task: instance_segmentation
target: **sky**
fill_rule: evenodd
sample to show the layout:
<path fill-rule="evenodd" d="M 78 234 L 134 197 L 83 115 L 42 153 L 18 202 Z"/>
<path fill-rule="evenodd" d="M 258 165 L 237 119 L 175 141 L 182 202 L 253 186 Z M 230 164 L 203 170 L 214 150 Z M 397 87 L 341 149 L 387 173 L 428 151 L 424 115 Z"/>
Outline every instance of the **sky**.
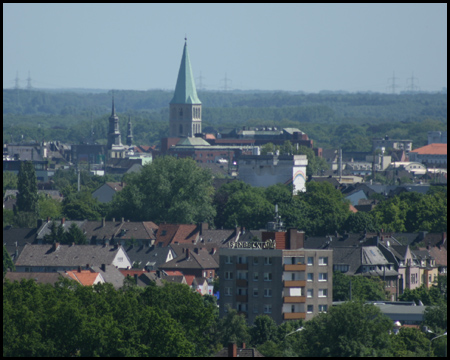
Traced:
<path fill-rule="evenodd" d="M 151 89 L 174 90 L 186 35 L 189 55 L 198 90 L 251 90 L 302 91 L 315 93 L 324 90 L 398 92 L 410 89 L 426 91 L 439 91 L 447 87 L 447 4 L 16 4 L 3 3 L 3 88 L 14 88 L 18 76 L 20 87 L 25 88 L 30 74 L 31 86 L 38 88 L 69 88 L 146 90 Z"/>

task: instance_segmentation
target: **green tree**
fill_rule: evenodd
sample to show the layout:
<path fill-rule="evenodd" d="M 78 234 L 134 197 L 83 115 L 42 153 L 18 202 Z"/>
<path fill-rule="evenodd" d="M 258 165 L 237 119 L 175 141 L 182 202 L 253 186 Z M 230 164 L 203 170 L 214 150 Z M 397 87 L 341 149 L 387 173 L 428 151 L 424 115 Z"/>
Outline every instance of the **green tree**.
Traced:
<path fill-rule="evenodd" d="M 257 346 L 265 343 L 269 341 L 275 340 L 276 336 L 277 326 L 274 320 L 270 317 L 266 315 L 258 315 L 255 319 L 254 324 L 249 330 L 251 337 L 251 342 L 253 346 Z"/>
<path fill-rule="evenodd" d="M 111 209 L 111 215 L 130 217 L 122 211 L 133 208 L 137 209 L 133 213 L 137 217 L 130 219 L 135 221 L 150 220 L 157 222 L 185 223 L 208 222 L 212 224 L 216 212 L 212 204 L 212 197 L 214 190 L 212 186 L 212 178 L 211 173 L 198 167 L 194 160 L 189 158 L 181 159 L 167 156 L 154 159 L 152 163 L 144 166 L 139 174 L 129 179 L 126 187 L 114 197 Z"/>
<path fill-rule="evenodd" d="M 392 357 L 423 357 L 434 356 L 430 351 L 430 340 L 427 339 L 425 335 L 421 330 L 413 328 L 405 328 L 401 327 L 398 334 L 391 334 L 391 344 L 390 348 L 392 352 Z"/>
<path fill-rule="evenodd" d="M 15 271 L 15 267 L 13 262 L 4 244 L 3 247 L 3 277 L 5 277 L 7 271 L 10 269 L 13 271 Z"/>
<path fill-rule="evenodd" d="M 23 212 L 30 212 L 37 215 L 38 213 L 38 203 L 37 182 L 34 165 L 31 161 L 21 161 L 20 164 L 20 168 L 18 176 L 18 185 L 17 206 L 17 210 Z"/>
<path fill-rule="evenodd" d="M 368 301 L 387 300 L 386 293 L 383 282 L 379 277 L 349 276 L 337 271 L 333 273 L 333 301 L 346 301 L 350 300 L 350 281 L 351 283 L 351 300 L 358 301 Z"/>
<path fill-rule="evenodd" d="M 3 197 L 5 196 L 5 192 L 10 189 L 12 190 L 17 189 L 18 176 L 12 172 L 8 171 L 3 171 Z"/>
<path fill-rule="evenodd" d="M 57 219 L 61 218 L 62 209 L 62 205 L 61 202 L 50 197 L 44 195 L 40 195 L 38 200 L 39 204 L 39 218 L 42 219 L 50 218 Z"/>
<path fill-rule="evenodd" d="M 441 302 L 441 303 L 434 305 L 426 307 L 424 315 L 424 323 L 430 327 L 433 331 L 438 332 L 445 331 L 447 328 L 447 302 Z"/>
<path fill-rule="evenodd" d="M 228 342 L 229 343 L 235 342 L 239 347 L 242 343 L 248 343 L 251 338 L 247 324 L 245 319 L 243 315 L 239 315 L 236 309 L 232 309 L 231 307 L 228 307 L 227 315 L 219 320 L 219 334 L 220 340 L 223 346 L 228 346 Z"/>
<path fill-rule="evenodd" d="M 341 305 L 331 307 L 327 313 L 322 313 L 315 317 L 304 325 L 305 329 L 301 333 L 298 354 L 304 356 L 325 356 L 338 357 L 361 356 L 385 356 L 389 354 L 388 350 L 389 346 L 389 332 L 392 328 L 392 322 L 389 318 L 382 314 L 376 306 L 359 302 L 348 302 Z"/>
<path fill-rule="evenodd" d="M 68 191 L 64 193 L 64 199 L 62 205 L 62 213 L 67 219 L 74 220 L 85 220 L 98 221 L 102 216 L 102 208 L 97 199 L 93 198 L 91 193 L 88 190 L 78 192 Z"/>
<path fill-rule="evenodd" d="M 374 232 L 379 231 L 380 227 L 376 223 L 375 219 L 371 214 L 366 212 L 359 211 L 356 213 L 351 213 L 345 222 L 341 230 L 341 231 L 345 231 L 349 233 L 357 233 L 366 231 L 370 232 Z"/>
<path fill-rule="evenodd" d="M 77 245 L 83 245 L 88 243 L 87 239 L 85 235 L 81 229 L 75 224 L 77 223 L 72 223 L 69 228 L 67 232 L 64 235 L 64 242 L 67 244 L 71 244 L 73 243 Z"/>

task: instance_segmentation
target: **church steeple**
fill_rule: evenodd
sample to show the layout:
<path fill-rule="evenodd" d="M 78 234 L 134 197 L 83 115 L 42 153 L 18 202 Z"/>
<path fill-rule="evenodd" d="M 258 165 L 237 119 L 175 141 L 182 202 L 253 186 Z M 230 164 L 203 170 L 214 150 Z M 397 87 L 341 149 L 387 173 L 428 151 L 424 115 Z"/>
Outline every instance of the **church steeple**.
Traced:
<path fill-rule="evenodd" d="M 112 100 L 112 108 L 111 115 L 109 118 L 109 124 L 108 139 L 107 146 L 108 150 L 110 150 L 115 146 L 122 146 L 119 125 L 119 119 L 115 112 L 114 95 L 113 93 Z"/>
<path fill-rule="evenodd" d="M 130 146 L 132 145 L 133 139 L 132 128 L 131 117 L 129 116 L 128 126 L 127 141 L 127 145 Z"/>
<path fill-rule="evenodd" d="M 197 94 L 192 70 L 188 52 L 187 49 L 187 40 L 185 37 L 185 42 L 174 95 L 170 103 L 170 123 L 169 127 L 170 137 L 192 137 L 197 133 L 201 133 L 201 110 L 202 106 Z"/>

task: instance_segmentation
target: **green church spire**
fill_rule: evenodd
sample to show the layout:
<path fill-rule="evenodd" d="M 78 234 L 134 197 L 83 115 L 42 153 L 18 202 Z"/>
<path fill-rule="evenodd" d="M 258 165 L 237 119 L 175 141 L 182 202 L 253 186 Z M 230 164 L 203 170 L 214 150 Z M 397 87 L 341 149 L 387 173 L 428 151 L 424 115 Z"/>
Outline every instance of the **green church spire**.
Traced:
<path fill-rule="evenodd" d="M 174 95 L 169 104 L 202 104 L 197 95 L 194 79 L 191 66 L 187 49 L 187 43 L 185 42 L 183 53 Z"/>

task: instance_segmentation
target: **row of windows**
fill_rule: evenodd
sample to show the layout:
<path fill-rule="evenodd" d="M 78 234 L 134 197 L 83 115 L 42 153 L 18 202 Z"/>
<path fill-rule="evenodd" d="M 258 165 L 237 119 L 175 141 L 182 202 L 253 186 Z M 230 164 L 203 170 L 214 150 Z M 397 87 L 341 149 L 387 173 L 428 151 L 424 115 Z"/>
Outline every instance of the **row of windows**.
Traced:
<path fill-rule="evenodd" d="M 286 265 L 291 259 L 291 263 L 294 264 L 304 263 L 304 257 L 292 257 L 290 259 L 286 257 L 284 261 Z M 248 264 L 248 256 L 237 256 L 237 263 L 242 264 Z M 328 257 L 319 257 L 319 265 L 322 266 L 328 265 Z M 264 265 L 272 265 L 272 257 L 264 257 Z M 311 266 L 314 265 L 314 257 L 307 257 L 307 265 Z M 226 256 L 225 261 L 226 264 L 232 264 L 233 260 L 232 256 Z M 253 264 L 259 264 L 259 257 L 253 257 Z"/>
<path fill-rule="evenodd" d="M 238 296 L 239 295 L 248 295 L 248 289 L 244 288 L 238 288 L 236 292 Z M 272 297 L 272 289 L 266 288 L 263 291 L 264 298 L 265 297 Z M 232 296 L 232 288 L 230 287 L 226 287 L 225 290 L 225 296 Z M 257 288 L 253 288 L 253 297 L 258 297 L 259 295 L 259 289 Z"/>
<path fill-rule="evenodd" d="M 240 264 L 247 264 L 248 262 L 248 257 L 244 256 L 238 256 L 237 259 L 237 263 Z M 267 265 L 271 265 L 273 264 L 272 257 L 264 257 L 264 264 Z M 225 263 L 228 264 L 233 264 L 233 257 L 231 256 L 226 256 L 225 259 Z M 253 257 L 253 264 L 257 265 L 261 262 L 260 261 L 259 257 Z"/>
<path fill-rule="evenodd" d="M 266 314 L 271 314 L 272 312 L 272 305 L 270 304 L 264 304 L 263 311 Z M 248 308 L 247 304 L 237 304 L 237 310 L 240 311 L 247 312 Z M 318 311 L 321 312 L 327 312 L 327 305 L 323 304 L 319 305 L 318 306 Z M 310 304 L 311 305 L 307 305 L 307 313 L 313 313 L 314 311 L 314 305 Z M 253 308 L 253 313 L 258 314 L 259 312 L 257 308 Z M 291 312 L 295 312 L 295 307 L 293 306 L 291 310 L 293 311 Z M 228 312 L 228 309 L 225 305 L 225 312 Z"/>
<path fill-rule="evenodd" d="M 318 296 L 319 297 L 328 297 L 328 289 L 319 289 Z M 307 298 L 313 298 L 314 296 L 314 289 L 307 289 Z"/>
<path fill-rule="evenodd" d="M 237 274 L 237 279 L 242 280 L 248 280 L 248 272 L 246 271 L 238 271 Z M 320 282 L 324 282 L 328 280 L 328 273 L 319 273 L 318 281 Z M 272 281 L 272 273 L 268 272 L 263 272 L 264 281 Z M 230 271 L 226 271 L 225 274 L 225 280 L 233 280 L 234 272 Z M 307 281 L 310 282 L 314 281 L 314 273 L 307 273 Z M 257 272 L 253 272 L 253 281 L 259 281 L 259 273 Z M 292 275 L 295 276 L 295 274 Z"/>

